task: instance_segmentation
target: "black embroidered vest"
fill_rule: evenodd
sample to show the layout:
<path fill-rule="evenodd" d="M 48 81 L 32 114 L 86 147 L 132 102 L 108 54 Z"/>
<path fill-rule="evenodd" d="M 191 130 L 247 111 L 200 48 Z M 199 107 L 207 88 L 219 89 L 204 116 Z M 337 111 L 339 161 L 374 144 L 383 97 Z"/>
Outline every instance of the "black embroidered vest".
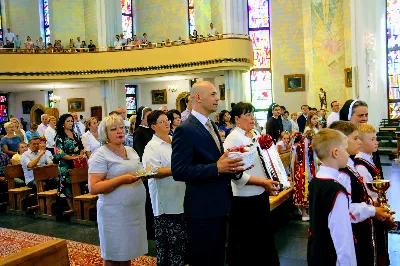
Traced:
<path fill-rule="evenodd" d="M 325 179 L 313 178 L 309 186 L 309 203 L 310 227 L 308 243 L 307 258 L 309 266 L 335 266 L 337 259 L 336 251 L 334 247 L 333 242 L 328 225 L 328 217 L 335 203 L 337 195 L 341 192 L 343 192 L 347 195 L 346 189 L 339 183 L 331 179 Z"/>

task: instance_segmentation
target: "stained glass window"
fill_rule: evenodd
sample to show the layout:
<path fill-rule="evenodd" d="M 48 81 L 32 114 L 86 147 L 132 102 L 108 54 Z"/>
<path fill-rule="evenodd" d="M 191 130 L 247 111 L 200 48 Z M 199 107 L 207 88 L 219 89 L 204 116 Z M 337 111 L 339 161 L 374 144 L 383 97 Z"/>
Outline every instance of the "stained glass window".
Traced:
<path fill-rule="evenodd" d="M 389 118 L 400 118 L 400 91 L 399 87 L 400 65 L 400 1 L 394 0 L 387 0 L 387 48 L 388 54 L 387 58 L 388 64 L 388 77 L 389 113 Z"/>
<path fill-rule="evenodd" d="M 136 92 L 137 86 L 135 85 L 130 85 L 126 84 L 125 86 L 126 96 L 126 103 L 127 115 L 128 119 L 131 115 L 135 115 L 137 111 L 137 96 Z"/>
<path fill-rule="evenodd" d="M 253 104 L 257 111 L 266 110 L 272 102 L 271 57 L 270 34 L 270 27 L 269 0 L 248 0 L 249 35 L 252 41 L 253 49 L 254 70 L 251 71 L 250 75 L 252 104 Z M 255 114 L 260 124 L 264 125 L 266 117 L 265 112 L 259 112 Z"/>
<path fill-rule="evenodd" d="M 1 6 L 1 2 L 0 4 L 0 41 L 3 41 L 3 36 L 2 21 L 2 16 L 1 9 L 2 11 Z"/>
<path fill-rule="evenodd" d="M 124 38 L 126 39 L 130 38 L 132 41 L 133 37 L 133 19 L 132 4 L 132 0 L 121 0 L 122 21 L 122 33 L 124 34 Z"/>
<path fill-rule="evenodd" d="M 46 45 L 49 43 L 51 43 L 50 34 L 50 29 L 49 12 L 49 0 L 43 0 L 43 11 L 44 29 L 45 36 L 44 40 Z"/>
<path fill-rule="evenodd" d="M 54 104 L 51 100 L 53 96 L 53 91 L 48 91 L 47 96 L 48 94 L 48 98 L 49 108 L 54 108 Z"/>
<path fill-rule="evenodd" d="M 194 0 L 188 0 L 188 16 L 189 32 L 189 36 L 193 34 L 193 32 L 195 29 L 195 21 L 194 4 Z"/>
<path fill-rule="evenodd" d="M 0 122 L 8 121 L 8 107 L 7 94 L 0 94 Z"/>

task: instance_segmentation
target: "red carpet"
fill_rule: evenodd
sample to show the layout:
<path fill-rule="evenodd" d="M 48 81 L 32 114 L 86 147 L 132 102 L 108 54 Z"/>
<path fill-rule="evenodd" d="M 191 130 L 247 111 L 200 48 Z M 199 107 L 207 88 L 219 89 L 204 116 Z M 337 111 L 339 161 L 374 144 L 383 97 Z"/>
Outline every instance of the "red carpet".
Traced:
<path fill-rule="evenodd" d="M 56 239 L 56 238 L 19 231 L 2 228 L 0 228 L 0 257 L 4 257 L 22 250 L 50 240 Z M 103 260 L 100 255 L 100 250 L 99 246 L 92 245 L 79 242 L 71 241 L 67 240 L 68 252 L 69 253 L 70 265 L 82 266 L 103 265 Z M 156 257 L 142 256 L 132 261 L 132 265 L 139 266 L 156 266 Z"/>

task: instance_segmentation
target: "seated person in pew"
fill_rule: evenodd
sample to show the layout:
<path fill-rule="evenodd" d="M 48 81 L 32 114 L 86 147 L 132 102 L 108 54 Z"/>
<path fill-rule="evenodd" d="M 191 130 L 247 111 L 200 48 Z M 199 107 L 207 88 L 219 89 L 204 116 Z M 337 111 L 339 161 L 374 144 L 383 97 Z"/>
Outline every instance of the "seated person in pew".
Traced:
<path fill-rule="evenodd" d="M 20 162 L 21 156 L 24 152 L 28 150 L 28 145 L 24 142 L 20 142 L 18 145 L 18 151 L 16 155 L 15 153 L 11 159 L 11 164 L 13 165 L 17 165 L 21 164 Z"/>
<path fill-rule="evenodd" d="M 45 142 L 42 142 L 40 138 L 33 136 L 29 142 L 29 148 L 26 152 L 22 154 L 21 159 L 21 163 L 23 171 L 24 171 L 25 181 L 28 187 L 29 187 L 36 191 L 36 184 L 33 173 L 33 168 L 53 164 L 52 160 L 52 156 L 50 152 L 46 150 Z M 49 186 L 52 184 L 45 184 Z"/>
<path fill-rule="evenodd" d="M 6 154 L 2 152 L 0 152 L 0 193 L 3 193 L 8 191 L 7 179 L 5 177 L 5 170 L 6 166 L 11 164 L 10 161 L 9 156 Z M 8 197 L 7 193 L 4 194 L 4 198 L 0 196 L 0 202 L 3 202 L 8 201 Z"/>

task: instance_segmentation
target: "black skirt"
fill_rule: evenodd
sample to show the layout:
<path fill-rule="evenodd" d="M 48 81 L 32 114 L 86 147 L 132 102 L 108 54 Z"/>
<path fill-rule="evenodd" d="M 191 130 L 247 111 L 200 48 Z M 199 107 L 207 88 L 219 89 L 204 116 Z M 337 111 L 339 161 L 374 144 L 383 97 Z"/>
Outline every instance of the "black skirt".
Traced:
<path fill-rule="evenodd" d="M 275 247 L 273 231 L 271 225 L 269 196 L 266 191 L 260 195 L 248 197 L 241 197 L 233 196 L 231 210 L 229 217 L 229 231 L 228 242 L 227 263 L 231 266 L 265 265 L 272 266 L 280 265 L 279 258 Z"/>

